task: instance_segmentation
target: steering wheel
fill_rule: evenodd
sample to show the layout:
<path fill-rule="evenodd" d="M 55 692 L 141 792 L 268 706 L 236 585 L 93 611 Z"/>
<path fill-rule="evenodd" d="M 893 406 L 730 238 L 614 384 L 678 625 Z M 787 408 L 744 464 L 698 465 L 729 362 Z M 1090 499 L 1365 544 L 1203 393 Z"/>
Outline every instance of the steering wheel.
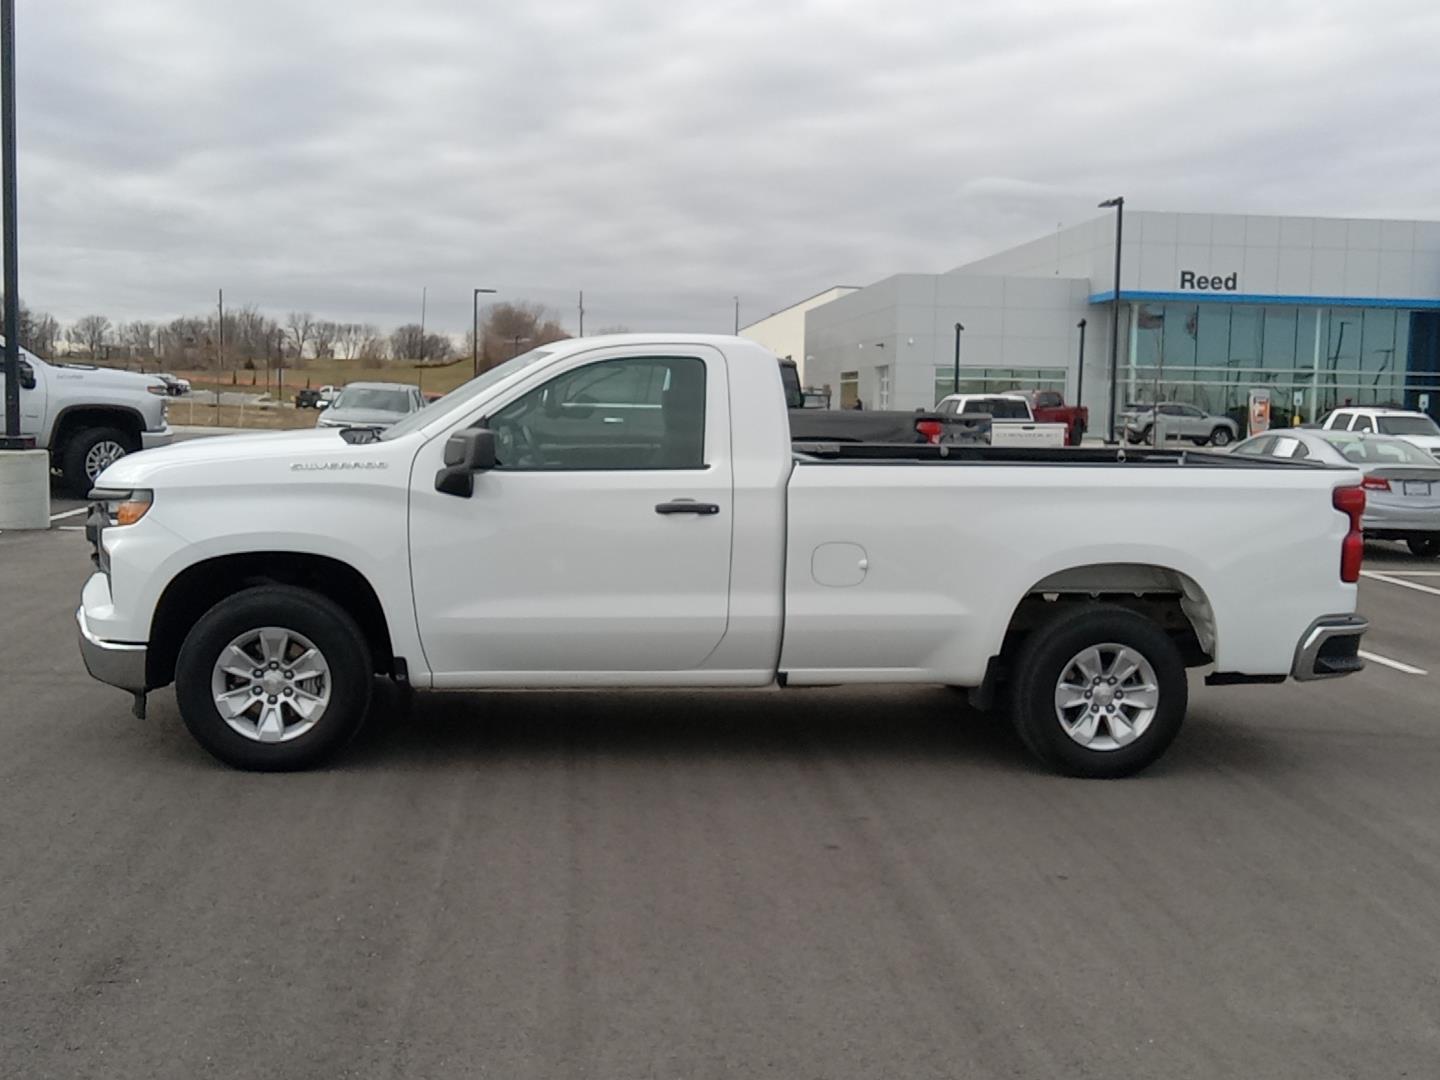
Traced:
<path fill-rule="evenodd" d="M 532 467 L 538 463 L 538 448 L 532 432 L 522 420 L 516 419 L 499 423 L 494 426 L 496 441 L 497 458 L 503 464 L 515 467 Z"/>

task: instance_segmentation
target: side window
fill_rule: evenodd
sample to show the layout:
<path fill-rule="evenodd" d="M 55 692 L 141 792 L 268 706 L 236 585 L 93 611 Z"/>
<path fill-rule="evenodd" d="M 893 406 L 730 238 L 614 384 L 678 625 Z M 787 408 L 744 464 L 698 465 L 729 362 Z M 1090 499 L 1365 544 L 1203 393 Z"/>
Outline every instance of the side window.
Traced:
<path fill-rule="evenodd" d="M 1275 436 L 1263 436 L 1248 440 L 1236 447 L 1233 452 L 1245 456 L 1265 456 L 1275 441 Z"/>
<path fill-rule="evenodd" d="M 936 408 L 937 413 L 944 415 L 954 415 L 956 410 L 957 403 L 952 400 L 944 400 Z"/>
<path fill-rule="evenodd" d="M 1371 416 L 1359 415 L 1355 419 L 1351 426 L 1350 430 L 1357 431 L 1374 432 L 1374 427 Z"/>
<path fill-rule="evenodd" d="M 1333 411 L 1326 416 L 1323 422 L 1323 428 L 1328 429 L 1343 429 L 1347 426 L 1347 422 L 1349 418 L 1348 414 L 1342 413 L 1337 411 Z"/>
<path fill-rule="evenodd" d="M 963 414 L 989 414 L 991 410 L 988 402 L 976 399 L 966 401 L 962 410 Z"/>
<path fill-rule="evenodd" d="M 488 423 L 495 434 L 500 469 L 523 471 L 690 469 L 705 468 L 704 447 L 706 367 L 699 358 L 646 357 L 601 361 L 567 371 L 501 409 Z"/>
<path fill-rule="evenodd" d="M 1279 436 L 1275 440 L 1271 455 L 1280 458 L 1291 458 L 1296 456 L 1296 452 L 1300 447 L 1298 440 L 1287 436 Z"/>

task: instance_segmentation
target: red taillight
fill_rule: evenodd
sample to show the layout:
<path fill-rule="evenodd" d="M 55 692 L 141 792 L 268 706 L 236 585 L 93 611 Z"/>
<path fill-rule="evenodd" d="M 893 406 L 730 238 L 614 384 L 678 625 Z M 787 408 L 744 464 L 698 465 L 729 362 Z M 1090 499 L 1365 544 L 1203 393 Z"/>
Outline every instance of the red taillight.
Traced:
<path fill-rule="evenodd" d="M 1349 519 L 1349 529 L 1342 543 L 1340 576 L 1343 582 L 1353 583 L 1358 581 L 1363 560 L 1364 542 L 1361 522 L 1366 503 L 1365 490 L 1363 486 L 1338 487 L 1333 490 L 1332 501 L 1335 509 L 1347 515 Z"/>
<path fill-rule="evenodd" d="M 926 442 L 930 444 L 939 444 L 944 427 L 943 422 L 936 420 L 922 420 L 916 421 L 916 431 L 925 438 Z"/>
<path fill-rule="evenodd" d="M 1362 479 L 1362 488 L 1366 490 L 1383 491 L 1391 491 L 1390 482 L 1386 478 L 1368 475 Z"/>

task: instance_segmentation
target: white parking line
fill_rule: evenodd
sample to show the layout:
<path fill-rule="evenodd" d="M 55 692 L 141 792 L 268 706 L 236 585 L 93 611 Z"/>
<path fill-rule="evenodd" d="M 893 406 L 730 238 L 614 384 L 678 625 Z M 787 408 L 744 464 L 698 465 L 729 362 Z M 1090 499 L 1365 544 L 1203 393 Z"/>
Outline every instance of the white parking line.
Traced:
<path fill-rule="evenodd" d="M 1440 596 L 1440 589 L 1390 576 L 1379 572 L 1362 570 L 1362 576 L 1425 593 Z"/>
<path fill-rule="evenodd" d="M 1429 674 L 1426 670 L 1363 650 L 1359 650 L 1358 655 L 1364 659 L 1393 669 L 1407 674 L 1424 676 Z"/>
<path fill-rule="evenodd" d="M 90 507 L 86 506 L 66 511 L 56 514 L 50 515 L 49 519 L 51 522 L 87 513 Z"/>
<path fill-rule="evenodd" d="M 1440 577 L 1440 570 L 1413 570 L 1387 569 L 1384 573 L 1391 575 L 1403 577 Z"/>
<path fill-rule="evenodd" d="M 63 525 L 56 528 L 60 531 L 83 531 L 86 526 L 71 526 Z"/>

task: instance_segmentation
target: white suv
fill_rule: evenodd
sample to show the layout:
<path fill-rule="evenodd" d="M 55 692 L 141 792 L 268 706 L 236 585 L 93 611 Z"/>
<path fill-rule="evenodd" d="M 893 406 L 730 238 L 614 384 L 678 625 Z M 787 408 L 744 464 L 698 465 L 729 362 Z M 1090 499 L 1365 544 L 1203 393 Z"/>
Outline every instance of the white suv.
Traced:
<path fill-rule="evenodd" d="M 1347 406 L 1332 411 L 1325 419 L 1322 426 L 1328 430 L 1343 430 L 1359 432 L 1374 432 L 1399 437 L 1440 459 L 1440 426 L 1429 416 L 1422 412 L 1387 408 L 1364 408 Z"/>

